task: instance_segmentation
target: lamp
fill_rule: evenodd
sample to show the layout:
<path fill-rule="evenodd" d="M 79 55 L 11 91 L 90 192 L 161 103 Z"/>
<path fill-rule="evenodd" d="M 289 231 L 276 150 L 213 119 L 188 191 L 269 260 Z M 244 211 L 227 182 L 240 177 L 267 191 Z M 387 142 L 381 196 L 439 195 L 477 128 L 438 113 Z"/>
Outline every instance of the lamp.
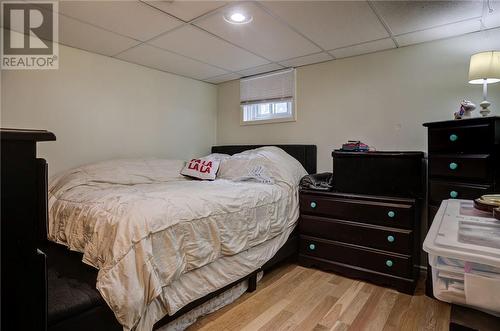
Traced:
<path fill-rule="evenodd" d="M 472 55 L 470 60 L 469 75 L 469 84 L 483 84 L 483 100 L 480 104 L 481 108 L 480 112 L 483 116 L 487 116 L 491 111 L 487 108 L 492 104 L 487 101 L 487 84 L 490 84 L 500 82 L 500 51 L 486 51 L 488 52 L 483 52 Z"/>

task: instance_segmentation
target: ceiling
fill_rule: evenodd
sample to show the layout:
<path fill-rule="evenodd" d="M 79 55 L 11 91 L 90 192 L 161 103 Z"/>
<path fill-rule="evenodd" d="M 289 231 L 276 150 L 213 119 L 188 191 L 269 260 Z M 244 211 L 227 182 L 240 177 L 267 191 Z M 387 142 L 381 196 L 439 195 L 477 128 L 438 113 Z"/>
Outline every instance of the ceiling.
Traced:
<path fill-rule="evenodd" d="M 289 67 L 299 66 L 369 53 L 468 33 L 500 26 L 500 0 L 460 1 L 242 1 L 238 2 L 221 1 L 59 1 L 59 43 L 153 68 L 212 83 L 218 83 L 242 77 Z M 237 9 L 253 16 L 253 21 L 244 25 L 228 24 L 222 15 Z"/>

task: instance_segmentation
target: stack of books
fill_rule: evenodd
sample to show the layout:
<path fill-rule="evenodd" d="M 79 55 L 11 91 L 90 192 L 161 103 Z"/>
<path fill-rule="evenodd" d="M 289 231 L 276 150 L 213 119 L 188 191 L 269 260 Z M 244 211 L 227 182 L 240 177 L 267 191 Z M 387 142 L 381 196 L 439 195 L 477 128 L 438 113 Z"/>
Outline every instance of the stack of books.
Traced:
<path fill-rule="evenodd" d="M 349 140 L 347 143 L 343 144 L 341 150 L 344 151 L 349 151 L 362 152 L 369 151 L 369 146 L 365 144 L 360 141 L 355 141 Z"/>

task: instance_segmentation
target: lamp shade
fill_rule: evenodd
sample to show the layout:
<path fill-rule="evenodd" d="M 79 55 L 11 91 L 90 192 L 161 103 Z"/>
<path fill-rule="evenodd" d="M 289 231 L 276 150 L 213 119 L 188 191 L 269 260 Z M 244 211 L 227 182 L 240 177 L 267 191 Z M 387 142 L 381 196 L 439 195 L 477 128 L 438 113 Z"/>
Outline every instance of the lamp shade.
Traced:
<path fill-rule="evenodd" d="M 483 52 L 472 55 L 470 60 L 469 75 L 469 83 L 474 84 L 483 84 L 485 79 L 487 83 L 493 83 L 500 82 L 500 51 L 489 51 L 487 52 Z"/>

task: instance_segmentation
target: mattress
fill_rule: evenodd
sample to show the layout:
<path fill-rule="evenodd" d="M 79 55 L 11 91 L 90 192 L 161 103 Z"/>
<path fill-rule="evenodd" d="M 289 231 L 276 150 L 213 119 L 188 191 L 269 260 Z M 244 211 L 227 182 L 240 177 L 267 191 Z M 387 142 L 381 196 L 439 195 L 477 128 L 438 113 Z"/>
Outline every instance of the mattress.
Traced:
<path fill-rule="evenodd" d="M 49 239 L 82 253 L 84 262 L 98 269 L 97 288 L 125 330 L 150 330 L 153 324 L 166 314 L 172 314 L 188 303 L 257 269 L 279 250 L 298 220 L 298 183 L 305 172 L 300 163 L 278 148 L 266 147 L 229 157 L 221 163 L 219 179 L 212 181 L 189 180 L 178 174 L 185 162 L 159 159 L 135 160 L 118 160 L 89 165 L 72 170 L 58 176 L 52 181 L 49 190 Z M 247 180 L 254 166 L 264 167 L 274 184 L 264 184 Z M 259 250 L 253 247 L 266 247 Z"/>

